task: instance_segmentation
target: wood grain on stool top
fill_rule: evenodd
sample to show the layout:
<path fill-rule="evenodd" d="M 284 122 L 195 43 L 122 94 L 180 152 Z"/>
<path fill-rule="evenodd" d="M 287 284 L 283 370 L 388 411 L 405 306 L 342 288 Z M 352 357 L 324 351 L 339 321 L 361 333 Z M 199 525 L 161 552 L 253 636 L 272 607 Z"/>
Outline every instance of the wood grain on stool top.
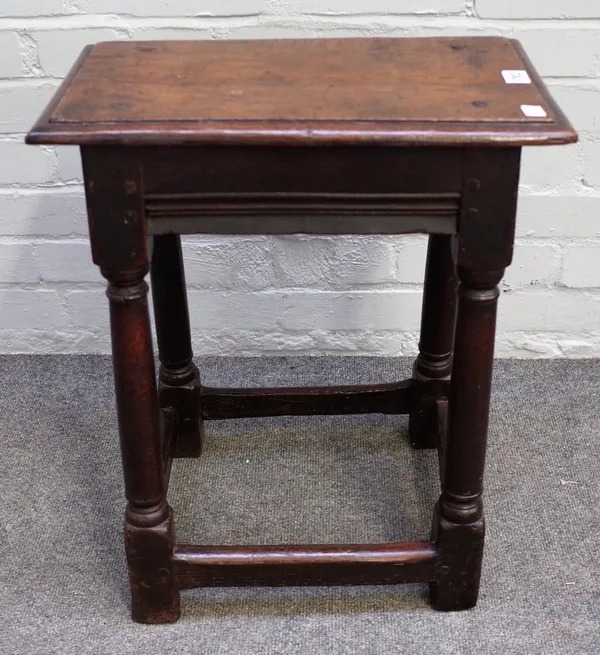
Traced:
<path fill-rule="evenodd" d="M 507 145 L 574 141 L 577 137 L 526 58 L 518 42 L 498 37 L 453 38 L 265 40 L 261 41 L 105 42 L 87 49 L 74 68 L 70 77 L 28 138 L 30 143 L 152 143 L 217 142 L 310 144 L 316 142 L 414 144 L 463 144 L 467 142 Z M 528 70 L 532 84 L 506 84 L 502 70 Z M 525 117 L 520 105 L 540 105 L 546 117 Z"/>

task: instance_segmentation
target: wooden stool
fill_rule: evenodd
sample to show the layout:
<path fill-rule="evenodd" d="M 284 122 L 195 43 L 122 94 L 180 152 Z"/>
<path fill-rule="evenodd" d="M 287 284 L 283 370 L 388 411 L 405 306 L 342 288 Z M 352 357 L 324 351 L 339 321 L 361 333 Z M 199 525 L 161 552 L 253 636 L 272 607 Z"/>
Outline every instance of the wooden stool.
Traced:
<path fill-rule="evenodd" d="M 180 590 L 199 586 L 430 583 L 432 605 L 441 611 L 471 608 L 477 601 L 484 537 L 482 489 L 499 282 L 512 257 L 521 146 L 573 143 L 578 137 L 550 96 L 517 41 L 500 38 L 439 38 L 221 42 L 114 42 L 87 48 L 26 141 L 33 144 L 74 144 L 81 145 L 93 259 L 108 282 L 117 405 L 127 501 L 125 536 L 131 583 L 133 619 L 147 623 L 173 622 L 180 616 Z M 220 389 L 203 387 L 192 354 L 180 234 L 401 234 L 430 233 L 419 353 L 411 381 L 371 386 L 267 389 Z M 362 545 L 213 547 L 173 544 L 173 517 L 166 495 L 172 458 L 201 455 L 204 420 L 271 416 L 359 413 L 410 414 L 410 441 L 416 448 L 437 448 L 440 454 L 442 493 L 434 512 L 432 538 L 421 542 Z M 145 276 L 150 269 L 161 367 L 156 384 Z"/>

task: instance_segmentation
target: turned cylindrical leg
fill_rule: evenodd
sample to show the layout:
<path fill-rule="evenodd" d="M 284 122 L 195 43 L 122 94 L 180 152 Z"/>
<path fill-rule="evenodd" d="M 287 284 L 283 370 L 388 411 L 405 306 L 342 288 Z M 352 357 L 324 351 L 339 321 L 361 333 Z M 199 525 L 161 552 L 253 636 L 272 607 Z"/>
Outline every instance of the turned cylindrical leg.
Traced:
<path fill-rule="evenodd" d="M 175 427 L 173 455 L 180 457 L 194 457 L 200 455 L 203 441 L 203 424 L 200 405 L 200 374 L 193 362 L 189 317 L 180 235 L 168 234 L 154 237 L 154 244 L 151 269 L 152 290 L 160 361 L 159 386 L 159 401 L 161 408 L 172 410 Z"/>
<path fill-rule="evenodd" d="M 417 383 L 435 380 L 450 380 L 452 365 L 452 355 L 456 314 L 456 302 L 457 282 L 451 247 L 452 237 L 448 235 L 430 235 L 429 240 L 423 298 L 419 353 L 413 368 L 413 377 L 417 385 L 414 401 L 414 405 L 409 418 L 409 438 L 414 448 L 434 448 L 437 444 L 438 434 L 436 402 L 439 398 L 439 387 L 422 385 Z"/>
<path fill-rule="evenodd" d="M 454 358 L 449 405 L 448 433 L 444 449 L 442 467 L 442 492 L 434 515 L 433 535 L 439 554 L 436 581 L 431 584 L 431 597 L 433 605 L 439 610 L 457 610 L 471 608 L 477 603 L 484 541 L 484 525 L 482 495 L 493 362 L 497 301 L 499 293 L 497 286 L 504 271 L 474 272 L 459 268 L 458 316 L 454 350 Z"/>
<path fill-rule="evenodd" d="M 128 502 L 125 525 L 125 542 L 131 584 L 133 620 L 144 623 L 165 623 L 177 620 L 180 612 L 179 593 L 172 561 L 173 549 L 172 521 L 171 512 L 167 504 L 154 363 L 147 299 L 148 288 L 144 278 L 145 270 L 118 273 L 102 271 L 109 282 L 107 293 L 110 303 L 111 330 L 117 406 L 126 495 Z"/>

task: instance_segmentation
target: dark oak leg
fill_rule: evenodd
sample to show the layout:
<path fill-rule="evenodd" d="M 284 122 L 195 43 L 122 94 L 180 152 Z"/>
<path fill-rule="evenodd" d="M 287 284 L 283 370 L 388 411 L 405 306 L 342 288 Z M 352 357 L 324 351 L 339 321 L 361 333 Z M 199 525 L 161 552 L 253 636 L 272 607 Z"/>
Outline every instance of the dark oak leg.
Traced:
<path fill-rule="evenodd" d="M 200 405 L 200 378 L 198 370 L 193 362 L 187 298 L 180 235 L 168 234 L 154 237 L 154 244 L 151 268 L 152 290 L 160 361 L 159 386 L 159 403 L 162 408 L 172 411 L 175 428 L 174 457 L 197 457 L 201 453 L 204 433 Z"/>
<path fill-rule="evenodd" d="M 132 619 L 142 623 L 166 623 L 176 621 L 180 613 L 180 597 L 173 564 L 173 542 L 171 509 L 167 506 L 154 362 L 147 299 L 148 288 L 144 278 L 145 270 L 118 273 L 102 271 L 109 282 L 107 293 L 110 303 L 111 329 L 117 406 L 126 495 L 128 502 L 125 524 L 125 543 L 130 575 L 132 599 Z"/>
<path fill-rule="evenodd" d="M 461 610 L 475 606 L 478 595 L 484 540 L 484 526 L 482 492 L 491 386 L 498 291 L 497 285 L 502 277 L 503 271 L 481 272 L 468 271 L 459 267 L 458 272 L 460 281 L 458 315 L 449 406 L 448 434 L 444 446 L 442 469 L 442 493 L 434 514 L 433 535 L 439 554 L 435 582 L 431 583 L 431 600 L 434 607 L 440 610 Z"/>
<path fill-rule="evenodd" d="M 456 299 L 457 281 L 451 249 L 452 237 L 448 235 L 431 235 L 429 239 L 423 301 L 419 353 L 413 368 L 413 378 L 418 382 L 450 379 L 456 314 Z M 415 397 L 409 420 L 409 439 L 414 448 L 436 448 L 438 439 L 438 426 L 436 402 L 440 397 L 432 384 L 430 392 L 418 393 Z"/>

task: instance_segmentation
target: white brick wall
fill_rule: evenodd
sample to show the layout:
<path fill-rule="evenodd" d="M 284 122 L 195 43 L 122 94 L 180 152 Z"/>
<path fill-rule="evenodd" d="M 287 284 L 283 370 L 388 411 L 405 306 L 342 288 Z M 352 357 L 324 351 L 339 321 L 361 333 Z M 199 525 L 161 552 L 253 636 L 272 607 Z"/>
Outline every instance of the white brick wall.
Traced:
<path fill-rule="evenodd" d="M 41 84 L 36 81 L 31 84 L 27 82 L 20 82 L 16 84 L 7 83 L 0 87 L 0 133 L 7 133 L 23 132 L 29 129 L 39 114 L 39 108 L 44 106 L 49 101 L 56 90 L 57 84 Z"/>
<path fill-rule="evenodd" d="M 220 17 L 261 15 L 270 3 L 266 0 L 133 0 L 126 0 L 125 4 L 120 0 L 71 0 L 70 4 L 80 13 L 110 13 L 130 15 L 138 17 L 209 17 L 216 16 Z"/>
<path fill-rule="evenodd" d="M 20 43 L 17 33 L 12 31 L 0 32 L 0 78 L 16 78 L 20 77 L 22 70 L 22 63 L 20 53 Z"/>
<path fill-rule="evenodd" d="M 600 18 L 600 8 L 594 0 L 571 0 L 567 2 L 563 0 L 476 0 L 475 7 L 478 15 L 482 18 L 511 19 L 537 19 Z"/>
<path fill-rule="evenodd" d="M 569 147 L 525 149 L 515 259 L 503 282 L 497 352 L 502 356 L 537 357 L 600 357 L 600 3 L 594 0 L 308 0 L 5 0 L 0 5 L 0 352 L 109 352 L 108 324 L 103 280 L 91 263 L 78 152 L 72 148 L 36 148 L 23 145 L 23 136 L 85 44 L 110 39 L 296 38 L 322 36 L 504 35 L 520 39 L 550 88 L 581 133 L 581 143 Z M 426 238 L 417 236 L 404 238 L 265 238 L 261 237 L 185 239 L 185 248 L 195 351 L 209 353 L 337 353 L 412 354 L 416 350 Z"/>
<path fill-rule="evenodd" d="M 64 77 L 69 71 L 73 64 L 75 59 L 84 47 L 88 44 L 103 41 L 118 40 L 127 38 L 126 34 L 116 29 L 73 29 L 51 30 L 37 32 L 34 36 L 37 47 L 38 61 L 45 77 Z"/>
<path fill-rule="evenodd" d="M 462 13 L 465 9 L 465 3 L 461 0 L 405 0 L 393 3 L 388 0 L 372 0 L 368 2 L 361 0 L 289 0 L 288 5 L 294 13 L 319 15 L 328 14 L 420 14 L 426 13 L 433 14 Z"/>

